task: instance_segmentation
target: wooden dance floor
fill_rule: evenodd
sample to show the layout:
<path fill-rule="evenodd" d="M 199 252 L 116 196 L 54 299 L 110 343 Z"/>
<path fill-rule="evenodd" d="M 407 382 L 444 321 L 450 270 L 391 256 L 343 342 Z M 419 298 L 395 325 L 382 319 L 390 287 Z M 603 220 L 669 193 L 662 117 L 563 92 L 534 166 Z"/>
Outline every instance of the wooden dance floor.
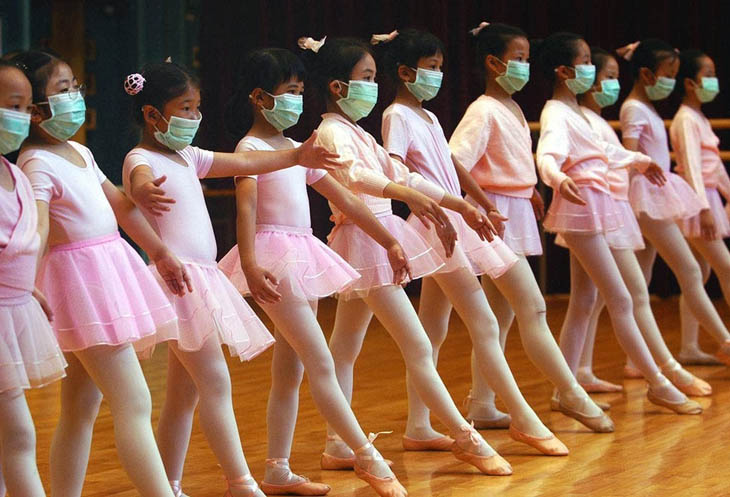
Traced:
<path fill-rule="evenodd" d="M 694 367 L 689 369 L 712 384 L 714 396 L 698 400 L 706 410 L 701 416 L 678 416 L 645 400 L 646 387 L 642 380 L 625 380 L 625 393 L 597 396 L 613 405 L 610 412 L 617 428 L 614 434 L 592 434 L 580 424 L 548 409 L 551 386 L 525 357 L 515 325 L 506 347 L 509 363 L 524 394 L 537 413 L 571 450 L 569 457 L 549 458 L 522 444 L 511 441 L 506 430 L 482 432 L 489 443 L 513 464 L 514 476 L 506 477 L 481 476 L 471 466 L 457 462 L 449 453 L 404 453 L 400 443 L 407 415 L 403 363 L 394 344 L 375 320 L 356 368 L 354 409 L 365 431 L 395 431 L 378 439 L 377 445 L 386 458 L 393 459 L 395 472 L 414 497 L 489 496 L 711 496 L 730 495 L 730 370 L 724 367 Z M 230 360 L 238 422 L 247 458 L 255 478 L 262 479 L 266 444 L 265 410 L 268 392 L 271 351 L 248 364 Z M 350 472 L 327 472 L 319 470 L 319 456 L 325 440 L 324 423 L 311 401 L 305 379 L 301 394 L 301 407 L 293 450 L 292 467 L 301 474 L 332 485 L 331 497 L 377 495 Z M 110 414 L 106 403 L 102 408 L 95 431 L 84 497 L 137 496 L 116 458 Z M 192 497 L 220 497 L 225 491 L 224 477 L 196 424 L 187 461 L 183 489 Z M 455 400 L 460 404 L 468 392 L 470 381 L 469 361 L 470 345 L 466 331 L 457 317 L 453 317 L 449 336 L 441 354 L 440 372 Z M 48 452 L 58 413 L 58 384 L 28 395 L 38 432 L 39 467 L 44 483 L 48 484 Z M 596 372 L 605 379 L 620 382 L 624 359 L 611 332 L 608 316 L 603 315 L 596 343 Z M 655 314 L 673 352 L 679 349 L 679 321 L 677 299 L 654 300 Z M 152 393 L 155 425 L 164 394 L 166 347 L 159 347 L 153 359 L 144 365 Z M 563 297 L 548 299 L 548 318 L 554 333 L 558 334 L 568 301 Z M 336 303 L 329 300 L 321 302 L 320 319 L 327 333 L 331 330 Z M 725 322 L 730 324 L 730 315 L 724 303 L 718 303 Z M 715 346 L 705 335 L 701 340 L 706 351 L 714 350 Z"/>

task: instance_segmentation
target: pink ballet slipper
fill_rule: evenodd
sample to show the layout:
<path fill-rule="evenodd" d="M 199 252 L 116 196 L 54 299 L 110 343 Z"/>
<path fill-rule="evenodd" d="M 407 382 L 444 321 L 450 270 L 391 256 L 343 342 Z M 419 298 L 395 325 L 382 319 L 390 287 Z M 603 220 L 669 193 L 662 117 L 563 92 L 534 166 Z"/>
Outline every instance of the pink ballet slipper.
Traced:
<path fill-rule="evenodd" d="M 614 431 L 614 425 L 612 419 L 602 412 L 600 415 L 590 416 L 573 407 L 565 405 L 561 397 L 556 392 L 550 400 L 551 410 L 558 411 L 569 417 L 573 418 L 596 433 L 610 433 Z M 608 405 L 603 403 L 598 403 L 593 401 L 602 411 L 605 410 L 601 404 Z"/>
<path fill-rule="evenodd" d="M 650 386 L 647 392 L 647 398 L 652 403 L 669 409 L 680 415 L 694 415 L 701 414 L 703 411 L 702 407 L 695 401 L 688 399 L 682 402 L 674 402 L 660 397 L 654 392 Z"/>
<path fill-rule="evenodd" d="M 730 367 L 730 339 L 722 344 L 720 348 L 714 356 L 722 363 Z"/>
<path fill-rule="evenodd" d="M 545 455 L 554 456 L 565 456 L 569 454 L 568 448 L 553 434 L 547 437 L 535 437 L 524 433 L 516 429 L 514 426 L 510 425 L 509 430 L 510 437 L 514 440 L 531 446 L 535 448 Z"/>
<path fill-rule="evenodd" d="M 550 406 L 551 410 L 557 412 L 561 412 L 560 405 L 559 394 L 558 396 L 556 392 L 550 401 Z M 601 410 L 606 411 L 610 410 L 611 406 L 609 403 L 600 401 L 593 399 L 591 399 L 597 407 L 598 406 Z"/>
<path fill-rule="evenodd" d="M 589 380 L 579 381 L 579 383 L 587 393 L 614 393 L 623 391 L 623 386 L 621 385 L 615 384 L 594 376 Z"/>
<path fill-rule="evenodd" d="M 320 465 L 322 470 L 354 470 L 355 457 L 354 455 L 347 458 L 343 458 L 331 455 L 323 452 L 320 459 Z M 342 442 L 342 439 L 336 435 L 327 435 L 327 441 L 338 441 Z M 387 464 L 392 467 L 393 463 L 390 459 L 385 459 Z"/>
<path fill-rule="evenodd" d="M 687 396 L 708 396 L 712 394 L 712 388 L 708 383 L 692 374 L 688 371 L 684 370 L 676 360 L 672 359 L 670 362 L 661 367 L 662 373 L 668 378 L 671 383 Z M 681 374 L 686 372 L 686 376 Z"/>
<path fill-rule="evenodd" d="M 402 442 L 404 450 L 409 451 L 450 451 L 455 440 L 448 436 L 435 437 L 435 438 L 426 440 L 414 439 L 403 435 Z"/>
<path fill-rule="evenodd" d="M 266 477 L 261 483 L 260 487 L 263 492 L 268 495 L 288 495 L 311 496 L 324 496 L 331 490 L 330 486 L 325 484 L 312 482 L 307 478 L 293 473 L 289 467 L 288 459 L 281 458 L 266 459 L 266 465 L 270 466 L 279 471 L 283 478 L 288 483 L 270 483 L 265 481 Z"/>
<path fill-rule="evenodd" d="M 480 434 L 470 425 L 463 425 L 456 437 L 451 449 L 454 456 L 458 459 L 474 466 L 485 474 L 499 476 L 507 476 L 513 473 L 511 465 L 496 452 L 490 456 L 485 456 L 473 453 L 462 446 L 477 449 L 483 440 Z"/>
<path fill-rule="evenodd" d="M 249 473 L 234 479 L 227 479 L 228 487 L 223 497 L 265 497 L 259 488 L 256 482 Z M 236 495 L 232 493 L 231 489 L 235 489 Z"/>
<path fill-rule="evenodd" d="M 624 377 L 628 379 L 643 379 L 644 377 L 640 370 L 637 368 L 627 364 L 624 366 L 623 373 Z"/>
<path fill-rule="evenodd" d="M 488 404 L 474 400 L 470 392 L 464 400 L 463 407 L 467 413 L 465 419 L 473 425 L 477 430 L 494 429 L 505 429 L 509 428 L 511 421 L 511 416 L 506 413 L 500 413 L 503 415 L 490 419 L 472 417 L 468 415 L 472 404 L 479 406 L 486 406 Z"/>
<path fill-rule="evenodd" d="M 407 497 L 408 493 L 399 481 L 395 475 L 387 477 L 379 477 L 371 472 L 374 464 L 378 462 L 385 462 L 380 453 L 374 447 L 372 443 L 380 433 L 389 433 L 387 432 L 381 432 L 377 434 L 370 433 L 366 444 L 355 451 L 356 456 L 355 458 L 354 469 L 356 476 L 367 483 L 382 497 Z"/>
<path fill-rule="evenodd" d="M 689 366 L 689 365 L 704 366 L 714 366 L 724 364 L 713 355 L 706 353 L 698 349 L 696 352 L 680 352 L 677 357 L 678 362 L 682 365 Z"/>

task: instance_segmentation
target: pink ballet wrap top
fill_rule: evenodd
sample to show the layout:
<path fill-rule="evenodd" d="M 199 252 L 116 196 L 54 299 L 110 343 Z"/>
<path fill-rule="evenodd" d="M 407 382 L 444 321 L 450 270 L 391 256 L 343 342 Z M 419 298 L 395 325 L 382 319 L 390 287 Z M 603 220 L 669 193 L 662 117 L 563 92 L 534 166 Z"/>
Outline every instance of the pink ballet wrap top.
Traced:
<path fill-rule="evenodd" d="M 546 103 L 540 117 L 541 132 L 537 150 L 537 167 L 543 181 L 557 192 L 563 181 L 569 177 L 580 187 L 589 187 L 610 194 L 610 187 L 607 174 L 610 169 L 617 169 L 633 166 L 642 173 L 650 165 L 651 159 L 642 153 L 630 151 L 607 142 L 594 130 L 588 122 L 566 104 L 554 99 Z"/>
<path fill-rule="evenodd" d="M 607 173 L 607 178 L 609 185 L 611 196 L 618 200 L 629 201 L 629 195 L 630 176 L 628 167 L 621 167 L 619 168 L 610 168 Z M 618 147 L 623 147 L 616 133 L 611 126 L 603 117 L 587 107 L 581 107 L 592 128 L 599 134 L 604 141 Z"/>
<path fill-rule="evenodd" d="M 467 109 L 449 141 L 451 153 L 470 173 L 484 190 L 506 196 L 528 198 L 532 196 L 537 179 L 532 151 L 532 141 L 528 124 L 523 116 L 521 121 L 502 103 L 490 96 L 480 95 Z"/>
<path fill-rule="evenodd" d="M 445 191 L 440 187 L 430 182 L 418 173 L 410 172 L 404 164 L 392 158 L 385 149 L 376 142 L 375 138 L 360 127 L 336 113 L 325 113 L 318 129 L 317 143 L 340 156 L 340 162 L 344 165 L 329 173 L 335 179 L 361 199 L 376 216 L 391 214 L 391 200 L 383 197 L 383 190 L 391 182 L 413 188 L 438 202 L 443 198 Z M 330 203 L 333 214 L 332 219 L 336 225 L 349 222 L 346 217 L 337 207 Z"/>
<path fill-rule="evenodd" d="M 704 208 L 710 208 L 708 201 L 705 188 L 717 188 L 727 181 L 727 173 L 719 154 L 719 139 L 714 133 L 708 119 L 700 112 L 686 105 L 681 105 L 674 117 L 669 131 L 671 143 L 676 155 L 677 165 L 676 170 L 692 187 L 697 194 Z M 722 189 L 727 189 L 724 184 Z"/>
<path fill-rule="evenodd" d="M 31 184 L 19 168 L 0 156 L 0 167 L 6 167 L 14 181 L 15 187 L 12 193 L 0 188 L 0 242 L 0 279 L 0 306 L 12 306 L 22 304 L 30 300 L 34 285 L 38 253 L 40 246 L 40 237 L 37 231 L 38 216 Z"/>

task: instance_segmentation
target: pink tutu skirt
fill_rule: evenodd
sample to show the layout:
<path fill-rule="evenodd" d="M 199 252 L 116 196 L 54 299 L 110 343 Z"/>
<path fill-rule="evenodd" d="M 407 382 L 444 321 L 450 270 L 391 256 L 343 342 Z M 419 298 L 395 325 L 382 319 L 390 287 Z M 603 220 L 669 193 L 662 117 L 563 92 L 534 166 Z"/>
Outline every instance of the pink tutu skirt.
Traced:
<path fill-rule="evenodd" d="M 387 251 L 355 224 L 346 223 L 335 226 L 328 238 L 330 247 L 347 261 L 362 276 L 338 295 L 345 299 L 365 297 L 371 289 L 393 285 L 393 272 L 387 256 Z M 391 213 L 378 215 L 378 220 L 400 243 L 409 261 L 412 278 L 417 279 L 432 274 L 445 265 L 435 251 L 412 227 L 399 217 Z"/>
<path fill-rule="evenodd" d="M 0 305 L 0 393 L 10 390 L 44 386 L 65 376 L 66 362 L 50 325 L 39 303 L 29 294 L 27 302 L 16 305 Z"/>
<path fill-rule="evenodd" d="M 407 222 L 416 231 L 433 247 L 438 255 L 446 264 L 436 272 L 442 273 L 451 272 L 465 267 L 477 275 L 485 274 L 494 279 L 502 275 L 518 261 L 517 257 L 499 237 L 495 237 L 492 242 L 483 241 L 476 232 L 468 226 L 462 217 L 453 211 L 445 210 L 457 234 L 457 240 L 454 252 L 451 257 L 447 257 L 441 241 L 433 228 L 426 228 L 416 216 L 411 215 Z"/>
<path fill-rule="evenodd" d="M 317 300 L 342 291 L 360 276 L 344 259 L 314 236 L 310 228 L 301 228 L 284 226 L 258 225 L 255 240 L 255 248 L 258 264 L 273 274 L 281 285 L 289 285 L 292 293 L 297 297 L 308 300 Z M 226 274 L 238 291 L 244 294 L 251 294 L 241 267 L 238 247 L 236 244 L 221 260 L 218 266 Z"/>
<path fill-rule="evenodd" d="M 605 233 L 616 230 L 622 227 L 622 216 L 612 197 L 606 193 L 591 187 L 579 186 L 580 194 L 585 201 L 586 205 L 578 205 L 563 198 L 559 193 L 555 192 L 543 224 L 546 231 L 557 233 L 566 232 L 580 234 L 587 234 Z"/>
<path fill-rule="evenodd" d="M 716 239 L 722 239 L 730 237 L 730 221 L 717 189 L 715 188 L 705 188 L 706 195 L 715 223 Z M 698 213 L 697 215 L 677 221 L 684 236 L 688 238 L 701 238 L 700 217 Z"/>
<path fill-rule="evenodd" d="M 43 261 L 37 277 L 38 286 L 45 295 L 54 315 L 52 325 L 61 348 L 65 351 L 76 351 L 99 345 L 117 345 L 134 342 L 136 349 L 155 343 L 155 333 L 168 333 L 178 327 L 174 309 L 138 254 L 116 232 L 109 235 L 53 247 Z"/>
<path fill-rule="evenodd" d="M 274 339 L 265 326 L 241 295 L 214 262 L 182 260 L 193 287 L 193 292 L 186 292 L 182 298 L 171 293 L 154 266 L 149 266 L 152 272 L 164 289 L 178 316 L 178 326 L 167 333 L 157 333 L 156 343 L 172 340 L 176 340 L 179 349 L 188 352 L 198 351 L 211 336 L 215 336 L 219 342 L 228 346 L 232 356 L 237 356 L 242 360 L 250 360 L 264 351 L 274 343 Z M 141 357 L 149 357 L 153 350 L 151 346 L 141 351 Z"/>
<path fill-rule="evenodd" d="M 501 214 L 508 218 L 502 240 L 515 254 L 525 256 L 534 256 L 543 254 L 540 232 L 531 202 L 528 198 L 515 197 L 499 194 L 484 190 L 485 193 Z M 472 198 L 467 197 L 468 201 L 479 208 L 483 213 L 484 211 Z"/>
<path fill-rule="evenodd" d="M 629 199 L 637 218 L 642 212 L 654 220 L 678 220 L 694 216 L 701 210 L 702 206 L 696 194 L 689 184 L 677 174 L 665 171 L 667 180 L 666 184 L 660 187 L 653 184 L 643 175 L 639 174 L 632 176 L 630 184 Z"/>
<path fill-rule="evenodd" d="M 629 202 L 625 200 L 613 199 L 621 217 L 622 227 L 618 229 L 606 232 L 605 237 L 610 248 L 618 250 L 628 250 L 637 251 L 645 248 L 645 243 L 633 210 Z M 558 234 L 555 240 L 555 244 L 562 247 L 568 248 L 562 235 Z"/>

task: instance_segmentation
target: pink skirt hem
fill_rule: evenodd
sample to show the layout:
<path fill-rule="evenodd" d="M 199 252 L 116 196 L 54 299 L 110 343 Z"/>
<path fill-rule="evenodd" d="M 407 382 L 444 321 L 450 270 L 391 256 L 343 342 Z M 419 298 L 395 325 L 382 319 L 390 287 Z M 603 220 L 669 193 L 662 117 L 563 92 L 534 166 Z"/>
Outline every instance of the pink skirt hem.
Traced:
<path fill-rule="evenodd" d="M 504 242 L 515 254 L 523 256 L 531 256 L 542 255 L 543 251 L 540 232 L 531 202 L 528 198 L 513 197 L 484 190 L 485 193 L 501 214 L 508 218 L 502 238 Z M 471 197 L 466 199 L 474 205 L 478 205 Z M 481 212 L 485 212 L 480 206 Z"/>
<path fill-rule="evenodd" d="M 245 300 L 214 262 L 202 262 L 181 259 L 193 285 L 193 292 L 188 292 L 182 297 L 175 296 L 165 287 L 165 291 L 178 316 L 178 324 L 176 328 L 157 333 L 155 342 L 176 341 L 179 349 L 188 352 L 199 351 L 208 339 L 215 337 L 219 343 L 227 345 L 232 356 L 237 356 L 243 361 L 251 360 L 263 352 L 274 343 L 274 338 Z M 153 347 L 139 348 L 141 357 L 148 358 L 153 352 Z M 159 283 L 165 284 L 154 266 L 150 266 L 150 270 Z"/>
<path fill-rule="evenodd" d="M 416 231 L 434 248 L 439 256 L 445 261 L 445 265 L 436 272 L 440 273 L 452 272 L 462 268 L 467 268 L 476 275 L 486 274 L 493 279 L 503 275 L 507 271 L 517 262 L 518 258 L 500 238 L 496 237 L 490 242 L 481 239 L 477 233 L 469 227 L 461 216 L 451 210 L 445 210 L 457 234 L 457 240 L 454 252 L 450 258 L 447 257 L 441 241 L 433 228 L 426 228 L 418 218 L 411 215 L 407 222 Z"/>
<path fill-rule="evenodd" d="M 711 212 L 715 221 L 716 239 L 722 239 L 730 237 L 730 221 L 728 218 L 728 213 L 723 205 L 719 192 L 716 188 L 706 188 L 706 194 Z M 702 238 L 700 223 L 700 217 L 698 213 L 697 215 L 677 221 L 684 236 L 688 238 Z"/>
<path fill-rule="evenodd" d="M 677 174 L 670 172 L 665 172 L 667 180 L 666 184 L 660 187 L 653 184 L 644 176 L 639 174 L 635 175 L 631 178 L 629 193 L 629 199 L 635 213 L 638 217 L 643 213 L 655 220 L 679 220 L 697 215 L 703 207 L 699 199 L 689 184 Z"/>
<path fill-rule="evenodd" d="M 177 319 L 173 308 L 157 282 L 152 276 L 139 255 L 116 232 L 106 236 L 53 247 L 43 261 L 37 277 L 38 286 L 45 295 L 54 314 L 52 326 L 59 344 L 64 351 L 77 351 L 100 345 L 115 346 L 134 342 L 136 348 L 152 343 L 157 332 L 176 328 Z"/>
<path fill-rule="evenodd" d="M 614 201 L 608 193 L 589 187 L 579 186 L 579 191 L 586 204 L 582 205 L 576 204 L 565 199 L 556 191 L 543 223 L 545 231 L 557 233 L 570 232 L 568 233 L 588 234 L 605 233 L 619 229 L 623 226 L 622 215 Z"/>
<path fill-rule="evenodd" d="M 45 315 L 38 302 L 29 295 L 25 303 L 9 306 L 0 306 L 0 393 L 16 389 L 40 388 L 64 377 L 67 364 Z"/>
<path fill-rule="evenodd" d="M 345 299 L 365 297 L 372 289 L 393 285 L 393 272 L 387 256 L 387 251 L 355 224 L 345 223 L 336 226 L 329 236 L 329 246 L 354 268 L 362 276 L 338 295 Z M 432 274 L 444 266 L 444 262 L 430 245 L 406 221 L 390 213 L 378 217 L 379 221 L 400 243 L 410 264 L 412 278 L 417 279 Z"/>
<path fill-rule="evenodd" d="M 342 257 L 311 234 L 311 229 L 299 229 L 290 227 L 258 226 L 255 240 L 255 248 L 258 264 L 273 274 L 281 285 L 288 285 L 292 294 L 306 300 L 317 300 L 345 290 L 350 285 L 361 277 Z M 247 295 L 250 291 L 241 267 L 238 246 L 236 245 L 221 259 L 218 266 L 240 292 Z"/>

